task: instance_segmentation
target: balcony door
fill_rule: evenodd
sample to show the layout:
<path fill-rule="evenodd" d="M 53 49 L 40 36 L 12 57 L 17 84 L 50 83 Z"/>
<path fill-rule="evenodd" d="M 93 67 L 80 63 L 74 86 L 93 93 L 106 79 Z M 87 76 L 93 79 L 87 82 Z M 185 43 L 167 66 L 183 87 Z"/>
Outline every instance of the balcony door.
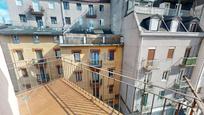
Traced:
<path fill-rule="evenodd" d="M 94 9 L 93 5 L 89 5 L 89 15 L 94 15 Z"/>
<path fill-rule="evenodd" d="M 42 16 L 36 16 L 36 19 L 37 27 L 41 28 L 42 26 L 43 28 L 43 23 Z"/>
<path fill-rule="evenodd" d="M 155 49 L 148 49 L 148 55 L 147 60 L 154 60 L 155 53 Z"/>
<path fill-rule="evenodd" d="M 92 51 L 91 54 L 91 63 L 94 65 L 99 65 L 99 51 Z"/>

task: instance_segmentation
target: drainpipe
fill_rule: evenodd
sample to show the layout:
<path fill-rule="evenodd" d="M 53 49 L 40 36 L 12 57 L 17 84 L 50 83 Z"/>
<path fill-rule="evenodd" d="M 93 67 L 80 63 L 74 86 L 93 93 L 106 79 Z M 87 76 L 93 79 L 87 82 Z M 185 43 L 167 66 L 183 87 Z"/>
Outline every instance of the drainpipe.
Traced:
<path fill-rule="evenodd" d="M 65 22 L 64 21 L 64 14 L 62 6 L 63 2 L 63 0 L 60 0 L 60 4 L 61 12 L 63 27 L 62 25 L 62 31 L 64 31 Z"/>

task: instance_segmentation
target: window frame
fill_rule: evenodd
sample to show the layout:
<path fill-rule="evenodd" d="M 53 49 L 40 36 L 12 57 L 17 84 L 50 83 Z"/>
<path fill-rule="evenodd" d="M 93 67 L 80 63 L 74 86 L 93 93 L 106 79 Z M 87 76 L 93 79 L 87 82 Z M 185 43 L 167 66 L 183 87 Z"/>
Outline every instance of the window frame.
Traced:
<path fill-rule="evenodd" d="M 100 12 L 104 12 L 105 8 L 104 10 L 104 5 L 100 4 L 102 5 L 99 5 L 99 10 Z"/>
<path fill-rule="evenodd" d="M 38 44 L 36 43 L 40 43 L 40 39 L 38 35 L 33 35 L 32 39 L 33 37 L 33 43 Z"/>
<path fill-rule="evenodd" d="M 168 81 L 169 73 L 169 71 L 164 71 L 162 74 L 162 81 Z"/>
<path fill-rule="evenodd" d="M 108 90 L 109 94 L 112 94 L 114 91 L 114 85 L 109 85 L 108 87 L 109 89 Z"/>
<path fill-rule="evenodd" d="M 12 38 L 12 42 L 15 44 L 19 44 L 20 43 L 20 39 L 18 35 L 13 35 Z"/>
<path fill-rule="evenodd" d="M 75 71 L 75 74 L 76 82 L 79 82 L 83 80 L 82 77 L 82 71 Z"/>
<path fill-rule="evenodd" d="M 168 50 L 167 55 L 167 59 L 173 59 L 175 51 L 175 47 L 170 47 Z M 172 50 L 174 51 L 171 51 Z"/>
<path fill-rule="evenodd" d="M 23 51 L 21 50 L 16 50 L 16 54 L 18 58 L 19 62 L 21 60 L 24 60 Z M 20 53 L 21 56 L 19 56 Z"/>
<path fill-rule="evenodd" d="M 63 74 L 63 69 L 61 65 L 58 65 L 56 66 L 58 74 L 61 75 Z"/>
<path fill-rule="evenodd" d="M 69 10 L 70 8 L 69 2 L 65 1 L 63 1 L 63 6 L 64 10 Z"/>
<path fill-rule="evenodd" d="M 57 17 L 53 16 L 50 17 L 51 21 L 51 24 L 57 24 Z"/>
<path fill-rule="evenodd" d="M 73 54 L 75 62 L 80 62 L 81 60 L 81 55 L 80 51 L 77 51 L 73 52 Z M 77 59 L 77 55 L 75 54 L 79 54 L 78 57 Z"/>
<path fill-rule="evenodd" d="M 56 59 L 57 59 L 61 58 L 61 50 L 59 49 L 54 49 L 55 53 L 55 55 Z"/>
<path fill-rule="evenodd" d="M 71 17 L 65 17 L 65 23 L 68 25 L 72 24 L 71 23 Z"/>
<path fill-rule="evenodd" d="M 28 74 L 28 72 L 26 68 L 21 68 L 22 77 L 26 78 L 29 77 Z"/>
<path fill-rule="evenodd" d="M 55 9 L 55 2 L 53 1 L 49 1 L 48 4 L 48 8 L 51 9 Z"/>
<path fill-rule="evenodd" d="M 114 72 L 115 68 L 109 68 L 108 71 L 108 76 L 110 77 L 114 77 L 114 74 L 109 72 Z"/>
<path fill-rule="evenodd" d="M 76 10 L 78 11 L 82 11 L 82 7 L 81 3 L 76 3 Z"/>
<path fill-rule="evenodd" d="M 20 22 L 25 23 L 27 22 L 27 18 L 25 14 L 19 14 Z"/>
<path fill-rule="evenodd" d="M 109 56 L 108 54 L 109 60 L 110 61 L 114 61 L 115 59 L 115 50 L 109 50 Z M 112 54 L 112 55 L 111 56 L 111 54 Z"/>

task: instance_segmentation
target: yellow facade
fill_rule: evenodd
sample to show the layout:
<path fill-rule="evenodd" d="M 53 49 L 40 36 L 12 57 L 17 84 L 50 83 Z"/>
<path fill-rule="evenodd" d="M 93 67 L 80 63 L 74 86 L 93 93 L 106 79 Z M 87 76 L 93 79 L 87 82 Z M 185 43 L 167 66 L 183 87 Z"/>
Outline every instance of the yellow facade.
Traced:
<path fill-rule="evenodd" d="M 59 48 L 58 44 L 54 42 L 54 36 L 39 36 L 40 43 L 34 43 L 33 40 L 33 36 L 31 35 L 21 35 L 17 36 L 20 38 L 20 43 L 17 44 L 13 43 L 12 39 L 13 35 L 1 35 L 0 38 L 1 43 L 5 52 L 4 54 L 5 54 L 7 58 L 7 62 L 10 66 L 11 67 L 10 71 L 11 75 L 16 77 L 17 83 L 17 85 L 15 81 L 13 81 L 16 92 L 18 90 L 23 90 L 27 88 L 36 86 L 40 83 L 38 82 L 37 81 L 37 77 L 40 73 L 39 69 L 39 65 L 35 64 L 37 58 L 35 50 L 42 50 L 43 58 L 47 59 L 46 60 L 46 64 L 43 64 L 42 67 L 45 68 L 45 72 L 50 77 L 48 78 L 53 79 L 62 75 L 58 74 L 57 66 L 61 66 L 61 61 L 55 57 L 55 50 Z M 17 51 L 21 50 L 24 58 L 23 60 L 19 60 L 18 58 Z M 22 73 L 22 69 L 26 69 L 27 71 L 28 77 L 23 77 Z M 17 74 L 12 74 L 12 70 Z M 15 80 L 15 78 L 12 79 Z"/>
<path fill-rule="evenodd" d="M 83 46 L 70 46 L 61 47 L 61 54 L 64 60 L 75 60 L 74 57 L 74 52 L 76 51 L 80 52 L 80 62 L 71 61 L 71 62 L 77 64 L 75 65 L 77 66 L 73 65 L 70 67 L 71 64 L 66 62 L 67 61 L 62 61 L 63 64 L 64 74 L 65 79 L 71 80 L 84 89 L 90 93 L 94 95 L 94 90 L 96 90 L 96 88 L 94 87 L 99 87 L 99 98 L 106 102 L 110 101 L 110 103 L 117 104 L 118 100 L 114 98 L 118 98 L 119 92 L 120 83 L 115 80 L 112 79 L 112 78 L 120 80 L 120 77 L 116 75 L 109 77 L 109 73 L 108 70 L 113 67 L 114 71 L 112 72 L 121 73 L 122 52 L 122 46 L 120 45 L 116 45 L 90 46 L 85 46 L 81 45 Z M 98 71 L 99 75 L 100 83 L 96 85 L 97 84 L 92 83 L 93 78 L 92 77 L 92 72 L 97 71 L 97 70 L 91 67 L 85 65 L 90 65 L 91 51 L 96 50 L 99 52 L 99 59 L 102 63 L 100 68 Z M 82 80 L 77 82 L 76 77 L 76 72 L 79 71 L 82 73 Z M 112 51 L 110 50 L 114 50 L 114 60 L 109 61 L 109 51 Z M 113 91 L 111 94 L 109 91 L 109 86 L 113 84 Z"/>

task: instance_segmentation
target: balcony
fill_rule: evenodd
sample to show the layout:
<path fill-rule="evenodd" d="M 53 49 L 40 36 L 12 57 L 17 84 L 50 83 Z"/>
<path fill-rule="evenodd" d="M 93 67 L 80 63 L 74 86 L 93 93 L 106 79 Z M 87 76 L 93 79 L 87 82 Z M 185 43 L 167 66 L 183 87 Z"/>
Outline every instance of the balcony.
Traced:
<path fill-rule="evenodd" d="M 102 66 L 102 60 L 90 60 L 89 63 L 89 65 L 99 68 L 103 67 Z"/>
<path fill-rule="evenodd" d="M 142 65 L 145 70 L 148 71 L 159 69 L 159 60 L 143 60 Z"/>
<path fill-rule="evenodd" d="M 90 80 L 90 86 L 93 87 L 98 87 L 102 85 L 102 79 L 98 79 L 100 80 Z"/>
<path fill-rule="evenodd" d="M 116 110 L 127 109 L 126 114 L 133 114 L 136 112 L 143 114 L 156 114 L 155 109 L 162 113 L 166 113 L 170 107 L 172 111 L 170 115 L 178 115 L 179 112 L 188 111 L 196 115 L 195 109 L 200 109 L 200 105 L 196 103 L 199 102 L 198 98 L 193 95 L 189 90 L 188 95 L 178 91 L 179 90 L 173 90 L 166 88 L 161 87 L 151 83 L 145 83 L 142 81 L 133 78 L 129 76 L 125 76 L 117 73 L 113 73 L 114 75 L 126 77 L 128 81 L 132 81 L 140 85 L 133 85 L 126 81 L 123 81 L 114 77 L 115 78 L 108 77 L 108 70 L 98 68 L 94 68 L 100 70 L 100 80 L 96 81 L 90 81 L 90 75 L 96 71 L 89 69 L 90 65 L 88 65 L 82 62 L 77 62 L 77 63 L 70 59 L 65 57 L 61 58 L 63 67 L 64 74 L 64 78 L 58 78 L 52 68 L 47 68 L 47 72 L 44 73 L 49 72 L 50 78 L 49 82 L 41 83 L 43 84 L 32 83 L 31 88 L 25 90 L 21 90 L 16 94 L 17 96 L 21 115 L 22 114 L 28 114 L 29 110 L 31 115 L 35 115 L 42 114 L 48 114 L 52 113 L 61 115 L 64 114 L 77 114 L 90 114 L 94 115 L 98 114 L 107 115 L 121 115 L 121 113 Z M 179 101 L 169 95 L 162 95 L 152 90 L 145 90 L 144 85 L 147 84 L 146 87 L 154 87 L 155 90 L 160 89 L 157 91 L 164 90 L 171 94 L 175 94 L 181 97 L 186 97 L 181 101 Z M 74 71 L 79 69 L 83 71 L 83 77 L 82 82 L 77 82 L 72 78 Z M 113 90 L 111 94 L 107 93 L 107 88 L 110 84 L 110 79 L 114 80 L 114 87 L 120 87 Z M 101 87 L 99 91 L 97 88 L 95 90 L 99 96 L 93 96 L 93 88 L 96 83 Z M 40 75 L 39 71 L 33 71 L 36 69 L 28 65 L 28 73 L 36 73 Z M 31 74 L 28 78 L 30 82 L 37 82 L 32 79 L 37 75 Z M 48 61 L 47 64 L 50 65 L 54 65 L 53 61 Z M 18 70 L 18 68 L 8 68 L 11 70 Z M 188 110 L 181 109 L 184 107 L 188 107 Z M 120 100 L 113 102 L 106 100 Z M 118 94 L 122 88 L 123 88 L 122 93 Z M 140 95 L 135 95 L 138 90 Z M 159 106 L 157 102 L 163 102 Z M 89 87 L 91 83 L 93 87 Z M 99 97 L 103 97 L 101 101 Z M 24 83 L 24 81 L 19 81 L 19 83 L 22 82 Z M 120 109 L 117 109 L 117 104 Z M 103 79 L 103 84 L 101 80 L 101 79 Z M 147 103 L 144 105 L 141 103 Z M 47 109 L 41 108 L 46 107 Z M 138 103 L 137 107 L 135 105 Z M 139 107 L 140 109 L 135 108 Z M 184 103 L 187 101 L 188 103 Z M 107 105 L 113 106 L 111 107 Z M 194 104 L 193 106 L 192 101 Z"/>
<path fill-rule="evenodd" d="M 44 15 L 44 11 L 45 11 L 42 6 L 41 8 L 40 5 L 38 9 L 34 9 L 33 6 L 29 6 L 29 10 L 30 14 L 38 16 L 43 16 Z"/>
<path fill-rule="evenodd" d="M 63 37 L 65 38 L 60 38 L 60 44 L 58 45 L 63 46 L 92 46 L 97 45 L 95 46 L 111 45 L 123 45 L 123 41 L 121 37 L 116 35 L 103 35 L 105 36 L 97 35 L 88 35 L 90 34 L 84 35 L 85 34 L 78 35 L 74 35 L 70 34 L 70 35 Z"/>
<path fill-rule="evenodd" d="M 96 10 L 89 10 L 86 15 L 86 18 L 97 18 Z"/>
<path fill-rule="evenodd" d="M 39 59 L 32 59 L 32 64 L 36 66 L 38 68 L 44 66 L 42 67 L 46 67 L 47 59 L 43 58 Z"/>
<path fill-rule="evenodd" d="M 37 82 L 40 84 L 49 82 L 50 80 L 49 74 L 48 73 L 46 74 L 37 74 Z"/>
<path fill-rule="evenodd" d="M 196 63 L 197 57 L 185 57 L 181 59 L 180 67 L 181 66 L 182 67 L 191 67 L 196 66 Z"/>
<path fill-rule="evenodd" d="M 155 7 L 141 6 L 135 6 L 134 12 L 135 11 L 137 13 L 152 14 L 156 14 L 170 16 L 176 16 L 176 14 L 177 10 L 175 9 L 168 8 L 170 9 Z M 180 16 L 190 16 L 190 11 L 186 10 L 182 10 L 177 14 Z"/>

